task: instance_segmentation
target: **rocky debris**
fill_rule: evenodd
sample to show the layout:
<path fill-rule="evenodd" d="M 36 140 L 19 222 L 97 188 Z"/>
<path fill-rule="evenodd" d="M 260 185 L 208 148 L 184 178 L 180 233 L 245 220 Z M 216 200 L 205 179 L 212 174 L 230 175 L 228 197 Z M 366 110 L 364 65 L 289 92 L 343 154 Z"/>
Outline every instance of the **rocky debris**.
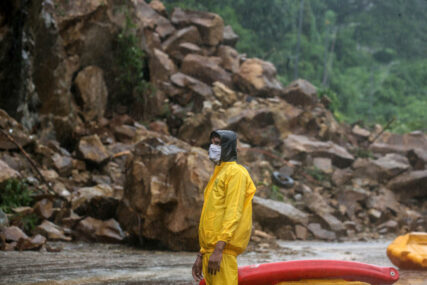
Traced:
<path fill-rule="evenodd" d="M 70 176 L 73 168 L 72 158 L 68 156 L 64 156 L 57 153 L 54 153 L 51 158 L 53 166 L 58 173 L 62 176 Z"/>
<path fill-rule="evenodd" d="M 90 216 L 98 219 L 105 220 L 114 217 L 119 202 L 122 197 L 115 196 L 115 192 L 109 185 L 105 184 L 100 184 L 93 187 L 84 187 L 79 189 L 72 194 L 71 200 L 72 210 L 78 214 L 82 216 Z"/>
<path fill-rule="evenodd" d="M 271 97 L 280 95 L 283 91 L 280 82 L 276 78 L 276 69 L 273 64 L 264 61 L 257 58 L 253 58 L 245 61 L 241 64 L 238 73 L 235 73 L 233 80 L 236 86 L 238 86 L 240 90 L 247 93 L 262 97 Z"/>
<path fill-rule="evenodd" d="M 360 127 L 360 126 L 356 124 L 352 129 L 352 133 L 358 137 L 362 139 L 367 139 L 371 136 L 371 132 L 365 129 Z"/>
<path fill-rule="evenodd" d="M 43 199 L 39 201 L 33 206 L 34 212 L 44 219 L 49 219 L 52 215 L 54 211 L 53 207 L 53 203 L 51 200 L 47 199 Z"/>
<path fill-rule="evenodd" d="M 96 66 L 88 66 L 77 74 L 75 81 L 76 88 L 78 99 L 81 102 L 83 114 L 86 120 L 89 121 L 94 119 L 98 119 L 103 117 L 105 112 L 108 96 L 108 92 L 103 73 L 102 69 Z"/>
<path fill-rule="evenodd" d="M 399 196 L 403 198 L 403 199 L 415 197 L 425 198 L 427 195 L 427 170 L 417 170 L 415 171 L 410 171 L 409 173 L 405 173 L 398 176 L 389 181 L 387 188 L 391 190 Z"/>
<path fill-rule="evenodd" d="M 211 13 L 198 11 L 193 11 L 183 10 L 179 8 L 175 8 L 172 13 L 171 18 L 172 23 L 177 26 L 182 27 L 190 25 L 196 26 L 200 33 L 201 37 L 202 43 L 209 46 L 215 46 L 219 44 L 222 40 L 224 35 L 224 23 L 222 19 L 219 15 Z"/>
<path fill-rule="evenodd" d="M 188 54 L 183 60 L 181 68 L 181 72 L 188 75 L 198 79 L 205 83 L 210 85 L 217 81 L 222 83 L 229 87 L 232 87 L 232 79 L 231 75 L 220 66 L 220 58 L 210 57 L 194 54 Z"/>
<path fill-rule="evenodd" d="M 308 236 L 308 232 L 306 227 L 300 225 L 296 225 L 295 228 L 295 235 L 296 239 L 301 240 L 306 240 Z"/>
<path fill-rule="evenodd" d="M 20 174 L 15 170 L 9 167 L 8 163 L 7 165 L 3 160 L 0 160 L 0 184 L 1 184 L 10 179 L 12 179 L 20 177 Z"/>
<path fill-rule="evenodd" d="M 18 144 L 23 147 L 27 145 L 33 141 L 33 140 L 29 135 L 23 126 L 14 119 L 7 114 L 4 110 L 0 109 L 0 128 L 13 137 Z M 0 150 L 10 150 L 17 149 L 17 146 L 6 137 L 2 134 L 0 134 Z"/>
<path fill-rule="evenodd" d="M 230 25 L 226 25 L 224 28 L 223 40 L 223 44 L 230 46 L 235 46 L 239 39 L 239 37 L 234 31 Z"/>
<path fill-rule="evenodd" d="M 383 154 L 392 153 L 397 153 L 402 155 L 406 155 L 406 153 L 412 149 L 427 149 L 427 137 L 425 133 L 419 132 L 414 132 L 402 135 L 390 133 L 385 131 L 374 143 L 370 145 L 369 149 L 375 153 Z"/>
<path fill-rule="evenodd" d="M 406 155 L 411 165 L 414 170 L 423 170 L 427 169 L 427 152 L 425 149 L 421 149 L 415 148 L 417 149 L 412 149 L 408 151 Z"/>
<path fill-rule="evenodd" d="M 70 241 L 72 240 L 72 238 L 65 235 L 63 230 L 62 228 L 47 220 L 44 220 L 40 225 L 35 228 L 34 233 L 40 234 L 41 235 L 45 237 L 49 240 L 53 240 Z"/>
<path fill-rule="evenodd" d="M 158 83 L 163 81 L 167 81 L 171 75 L 177 71 L 177 68 L 173 62 L 166 53 L 160 50 L 155 48 L 152 57 L 150 57 L 149 65 L 150 71 L 150 81 L 154 83 Z"/>
<path fill-rule="evenodd" d="M 335 240 L 336 238 L 336 236 L 334 232 L 323 229 L 319 223 L 309 223 L 307 227 L 314 236 L 316 238 L 324 240 Z"/>
<path fill-rule="evenodd" d="M 353 175 L 353 171 L 349 168 L 346 168 L 342 169 L 338 168 L 336 169 L 335 169 L 332 175 L 331 180 L 336 186 L 341 186 L 345 184 L 352 179 Z"/>
<path fill-rule="evenodd" d="M 9 226 L 11 227 L 7 227 L 2 230 L 1 229 L 1 234 L 6 242 L 17 242 L 21 239 L 27 239 L 28 237 L 21 229 L 15 226 Z"/>
<path fill-rule="evenodd" d="M 392 178 L 409 169 L 409 163 L 406 157 L 394 153 L 390 153 L 376 160 L 368 159 L 358 159 L 354 162 L 352 167 L 356 170 L 354 176 L 371 178 L 373 180 L 379 181 L 381 182 L 386 181 Z"/>
<path fill-rule="evenodd" d="M 317 98 L 317 91 L 315 87 L 311 83 L 307 81 L 302 79 L 298 79 L 289 84 L 283 91 L 281 95 L 285 100 L 291 104 L 299 106 L 310 106 L 316 103 L 318 99 Z"/>
<path fill-rule="evenodd" d="M 354 187 L 347 187 L 343 189 L 337 194 L 337 199 L 340 205 L 345 207 L 342 214 L 346 214 L 350 219 L 355 219 L 355 216 L 358 211 L 362 210 L 362 208 L 359 202 L 363 202 L 364 200 L 368 198 L 369 195 L 367 191 L 362 188 Z"/>
<path fill-rule="evenodd" d="M 282 142 L 284 143 L 282 148 L 283 152 L 287 154 L 288 157 L 293 157 L 298 155 L 302 153 L 307 153 L 314 157 L 328 157 L 332 159 L 333 165 L 342 168 L 349 166 L 353 162 L 354 158 L 346 149 L 330 141 L 326 142 L 317 141 L 304 136 L 296 135 L 290 135 Z"/>
<path fill-rule="evenodd" d="M 100 164 L 109 158 L 109 155 L 106 149 L 102 143 L 99 137 L 95 133 L 95 135 L 83 137 L 80 141 L 78 146 L 78 150 L 82 158 L 90 162 L 97 163 L 95 164 Z"/>
<path fill-rule="evenodd" d="M 259 223 L 263 227 L 275 232 L 279 230 L 283 226 L 290 224 L 292 225 L 296 224 L 307 225 L 309 220 L 309 216 L 305 213 L 297 209 L 290 204 L 269 199 L 265 199 L 255 196 L 253 200 L 253 206 L 254 220 Z"/>
<path fill-rule="evenodd" d="M 95 219 L 91 217 L 87 217 L 79 222 L 76 228 L 76 238 L 80 238 L 87 239 L 90 241 L 105 242 L 121 242 L 125 239 L 126 235 L 121 228 L 119 224 L 116 220 L 112 219 L 105 221 Z"/>
<path fill-rule="evenodd" d="M 147 132 L 147 136 L 138 143 L 127 167 L 125 192 L 118 211 L 118 220 L 131 235 L 151 240 L 157 240 L 163 245 L 175 250 L 188 249 L 197 249 L 197 234 L 199 218 L 202 204 L 202 191 L 208 180 L 212 170 L 212 165 L 207 156 L 206 152 L 188 145 L 171 137 L 154 135 L 156 134 Z M 182 177 L 189 178 L 183 181 Z"/>
<path fill-rule="evenodd" d="M 18 251 L 27 250 L 37 250 L 41 248 L 46 242 L 46 238 L 43 236 L 38 234 L 31 238 L 20 238 L 17 243 L 16 245 L 16 249 L 20 250 Z"/>
<path fill-rule="evenodd" d="M 319 157 L 315 157 L 313 160 L 313 163 L 314 167 L 320 170 L 325 173 L 330 174 L 332 174 L 333 170 L 332 161 L 330 158 Z"/>
<path fill-rule="evenodd" d="M 201 43 L 200 34 L 195 26 L 190 26 L 185 28 L 178 30 L 171 36 L 167 40 L 162 43 L 162 49 L 173 58 L 181 62 L 184 58 L 185 54 L 184 52 L 183 54 L 180 48 L 181 44 L 192 44 L 196 46 Z"/>
<path fill-rule="evenodd" d="M 217 56 L 221 58 L 222 62 L 221 61 L 221 66 L 226 70 L 232 73 L 236 73 L 239 72 L 240 62 L 240 57 L 238 52 L 234 49 L 228 46 L 222 45 L 218 47 Z"/>

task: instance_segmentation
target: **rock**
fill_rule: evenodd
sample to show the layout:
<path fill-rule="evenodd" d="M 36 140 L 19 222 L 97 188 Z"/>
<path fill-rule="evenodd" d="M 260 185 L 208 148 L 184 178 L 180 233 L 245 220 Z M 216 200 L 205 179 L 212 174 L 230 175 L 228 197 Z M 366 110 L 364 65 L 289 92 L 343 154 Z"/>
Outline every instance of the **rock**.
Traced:
<path fill-rule="evenodd" d="M 394 193 L 388 189 L 382 186 L 379 190 L 377 195 L 371 195 L 370 198 L 366 200 L 366 206 L 370 208 L 378 209 L 380 211 L 384 213 L 387 212 L 388 209 L 392 211 L 396 215 L 402 212 L 402 208 L 400 204 L 397 200 Z"/>
<path fill-rule="evenodd" d="M 410 163 L 414 170 L 422 170 L 427 169 L 427 151 L 422 149 L 416 148 L 417 149 L 412 149 L 408 151 L 406 155 Z"/>
<path fill-rule="evenodd" d="M 386 181 L 392 178 L 409 169 L 409 163 L 407 159 L 403 156 L 398 154 L 390 153 L 385 156 L 380 158 L 376 160 L 368 159 L 358 159 L 354 162 L 353 167 L 355 169 L 354 176 L 359 177 L 366 177 L 381 182 Z"/>
<path fill-rule="evenodd" d="M 200 113 L 189 117 L 185 119 L 183 124 L 180 128 L 178 134 L 178 138 L 192 145 L 201 146 L 205 145 L 209 143 L 209 136 L 212 130 L 214 129 L 210 120 L 210 114 Z"/>
<path fill-rule="evenodd" d="M 283 225 L 285 226 L 280 226 L 275 232 L 275 233 L 279 239 L 286 240 L 295 240 L 296 238 L 291 225 Z"/>
<path fill-rule="evenodd" d="M 150 81 L 155 84 L 157 84 L 162 81 L 168 81 L 170 76 L 176 72 L 177 68 L 173 62 L 166 53 L 158 49 L 154 49 L 153 56 L 149 58 Z"/>
<path fill-rule="evenodd" d="M 330 174 L 332 174 L 333 170 L 332 164 L 332 160 L 329 158 L 317 157 L 313 159 L 313 166 L 325 173 Z"/>
<path fill-rule="evenodd" d="M 161 134 L 165 135 L 169 135 L 169 132 L 167 124 L 165 122 L 161 121 L 158 120 L 158 121 L 151 122 L 149 126 L 149 129 L 155 132 L 161 133 Z"/>
<path fill-rule="evenodd" d="M 171 82 L 178 87 L 187 89 L 192 92 L 178 92 L 178 94 L 172 96 L 171 99 L 184 106 L 190 103 L 192 100 L 198 102 L 199 106 L 203 101 L 212 97 L 212 89 L 206 84 L 192 77 L 179 72 L 171 76 Z"/>
<path fill-rule="evenodd" d="M 53 166 L 58 173 L 62 176 L 66 176 L 67 177 L 71 175 L 71 172 L 73 168 L 73 165 L 72 158 L 68 156 L 63 156 L 55 152 L 51 158 L 53 163 Z"/>
<path fill-rule="evenodd" d="M 184 43 L 189 43 L 197 45 L 201 42 L 200 35 L 196 27 L 192 26 L 187 27 L 177 31 L 165 41 L 162 44 L 162 50 L 166 52 L 170 56 L 182 62 L 184 55 L 180 50 L 180 45 Z"/>
<path fill-rule="evenodd" d="M 285 100 L 291 104 L 299 106 L 310 106 L 314 104 L 318 101 L 317 96 L 317 92 L 316 87 L 309 82 L 305 80 L 301 79 L 297 79 L 287 86 L 283 91 L 282 96 Z"/>
<path fill-rule="evenodd" d="M 374 222 L 379 220 L 381 218 L 382 214 L 382 212 L 376 209 L 372 208 L 368 210 L 368 214 L 369 216 Z"/>
<path fill-rule="evenodd" d="M 307 153 L 314 157 L 328 157 L 332 159 L 333 165 L 342 168 L 349 166 L 353 162 L 354 158 L 346 149 L 330 141 L 326 142 L 316 141 L 304 136 L 296 135 L 290 135 L 283 141 L 284 143 L 282 149 L 283 153 L 286 153 L 288 157 L 293 157 L 299 154 L 303 153 Z"/>
<path fill-rule="evenodd" d="M 132 141 L 136 134 L 136 128 L 132 126 L 124 125 L 118 125 L 120 126 L 115 126 L 113 129 L 115 138 L 119 141 L 122 142 L 128 142 Z"/>
<path fill-rule="evenodd" d="M 299 225 L 296 225 L 295 227 L 295 231 L 296 239 L 302 240 L 306 240 L 308 235 L 307 228 L 303 226 Z"/>
<path fill-rule="evenodd" d="M 41 218 L 45 219 L 48 219 L 52 216 L 53 212 L 53 204 L 51 200 L 47 199 L 43 199 L 39 201 L 33 206 L 35 213 L 37 213 Z"/>
<path fill-rule="evenodd" d="M 331 179 L 333 183 L 337 186 L 341 186 L 347 183 L 353 176 L 353 171 L 349 168 L 342 169 L 338 168 L 333 172 Z"/>
<path fill-rule="evenodd" d="M 306 206 L 323 221 L 328 228 L 335 232 L 342 233 L 345 229 L 345 228 L 341 221 L 336 218 L 333 214 L 334 210 L 329 206 L 327 201 L 318 193 L 314 192 L 304 192 L 304 201 Z"/>
<path fill-rule="evenodd" d="M 78 150 L 82 158 L 91 162 L 98 164 L 100 164 L 109 158 L 109 154 L 108 154 L 106 149 L 97 135 L 96 134 L 94 135 L 88 136 L 81 138 L 78 146 Z"/>
<path fill-rule="evenodd" d="M 221 61 L 221 66 L 226 70 L 232 73 L 236 73 L 239 72 L 240 62 L 239 53 L 234 49 L 228 46 L 221 45 L 220 47 L 219 45 L 217 52 L 217 56 L 221 58 L 222 62 Z"/>
<path fill-rule="evenodd" d="M 361 138 L 366 139 L 370 137 L 371 135 L 371 133 L 367 130 L 362 128 L 358 125 L 356 123 L 352 129 L 352 133 L 357 136 Z"/>
<path fill-rule="evenodd" d="M 378 225 L 377 229 L 378 228 L 379 233 L 383 234 L 388 233 L 396 232 L 396 231 L 398 228 L 398 224 L 396 221 L 392 220 L 388 220 L 388 221 L 379 225 Z"/>
<path fill-rule="evenodd" d="M 73 211 L 82 216 L 86 216 L 87 215 L 95 218 L 104 220 L 109 219 L 115 216 L 116 209 L 118 205 L 120 197 L 114 197 L 114 190 L 108 185 L 102 184 L 91 187 L 87 187 L 81 188 L 72 194 L 71 202 Z"/>
<path fill-rule="evenodd" d="M 239 99 L 236 93 L 232 90 L 220 82 L 214 82 L 213 85 L 213 91 L 214 95 L 221 103 L 223 107 L 229 107 L 232 105 Z"/>
<path fill-rule="evenodd" d="M 40 225 L 35 228 L 34 233 L 36 233 L 40 234 L 44 236 L 50 240 L 54 240 L 59 241 L 57 240 L 66 241 L 70 241 L 73 239 L 70 237 L 65 236 L 63 229 L 60 227 L 47 220 L 44 220 Z"/>
<path fill-rule="evenodd" d="M 195 54 L 188 54 L 183 60 L 181 68 L 181 72 L 188 75 L 196 78 L 209 85 L 213 84 L 215 81 L 219 81 L 229 87 L 232 87 L 232 79 L 230 74 L 220 67 L 218 61 L 211 57 L 207 57 Z"/>
<path fill-rule="evenodd" d="M 236 85 L 243 91 L 253 96 L 268 97 L 279 96 L 282 92 L 282 86 L 276 78 L 276 70 L 273 64 L 261 60 L 256 58 L 246 60 L 246 61 L 241 64 L 238 72 L 233 76 L 233 80 Z"/>
<path fill-rule="evenodd" d="M 294 224 L 299 224 L 306 225 L 308 222 L 308 215 L 305 213 L 295 208 L 290 204 L 273 200 L 260 198 L 261 197 L 254 196 L 253 200 L 254 214 L 254 219 L 264 226 L 274 229 L 275 227 L 289 223 Z"/>
<path fill-rule="evenodd" d="M 116 220 L 112 219 L 105 221 L 98 220 L 91 217 L 88 217 L 81 221 L 80 221 L 76 227 L 76 231 L 81 235 L 81 238 L 87 239 L 91 241 L 104 242 L 122 242 L 126 236 L 122 230 L 119 224 Z"/>
<path fill-rule="evenodd" d="M 195 11 L 183 10 L 179 8 L 175 8 L 172 13 L 171 20 L 174 25 L 181 26 L 195 25 L 198 29 L 200 33 L 203 44 L 211 46 L 216 46 L 222 41 L 223 37 L 224 27 L 224 23 L 222 19 L 219 15 L 211 13 L 199 11 Z"/>
<path fill-rule="evenodd" d="M 388 182 L 387 188 L 391 190 L 395 193 L 402 198 L 409 198 L 416 197 L 423 198 L 427 197 L 427 170 L 419 170 L 415 171 L 411 171 L 406 173 L 401 174 Z"/>
<path fill-rule="evenodd" d="M 37 235 L 31 238 L 20 238 L 18 242 L 17 243 L 16 247 L 19 251 L 26 250 L 37 250 L 41 248 L 46 242 L 46 238 L 44 236 L 37 234 Z"/>
<path fill-rule="evenodd" d="M 427 135 L 421 132 L 416 132 L 401 135 L 384 132 L 374 143 L 370 145 L 369 149 L 376 153 L 386 154 L 387 153 L 397 153 L 405 156 L 407 152 L 412 149 L 427 149 Z"/>
<path fill-rule="evenodd" d="M 336 236 L 334 232 L 329 231 L 322 228 L 320 224 L 316 223 L 310 223 L 307 227 L 314 236 L 316 238 L 326 240 L 335 240 L 336 238 Z"/>
<path fill-rule="evenodd" d="M 20 146 L 25 147 L 34 140 L 28 135 L 28 134 L 24 127 L 6 113 L 4 110 L 0 109 L 0 128 L 9 134 Z M 0 133 L 0 150 L 13 150 L 19 148 L 15 144 L 10 141 L 7 137 Z"/>
<path fill-rule="evenodd" d="M 339 204 L 345 206 L 345 211 L 347 214 L 349 218 L 354 219 L 355 217 L 355 213 L 362 208 L 358 202 L 362 202 L 366 200 L 367 199 L 369 195 L 368 194 L 365 190 L 361 188 L 351 187 L 347 187 L 338 192 L 337 197 Z"/>
<path fill-rule="evenodd" d="M 166 9 L 164 5 L 161 1 L 158 0 L 154 0 L 149 3 L 150 7 L 158 13 L 165 17 L 167 17 L 167 13 Z"/>
<path fill-rule="evenodd" d="M 205 150 L 193 147 L 172 137 L 163 136 L 153 132 L 148 132 L 145 137 L 135 146 L 134 157 L 128 161 L 124 196 L 118 210 L 118 219 L 125 230 L 135 237 L 141 236 L 146 239 L 158 241 L 162 245 L 174 250 L 198 250 L 197 236 L 199 219 L 202 205 L 203 196 L 202 192 L 213 170 Z"/>
<path fill-rule="evenodd" d="M 20 174 L 15 170 L 9 167 L 8 163 L 7 165 L 3 160 L 0 160 L 0 184 L 2 184 L 6 181 L 10 179 L 15 179 L 21 176 L 20 175 Z"/>
<path fill-rule="evenodd" d="M 11 227 L 7 227 L 2 230 L 1 233 L 3 235 L 6 242 L 18 242 L 21 238 L 25 239 L 29 237 L 22 231 L 22 230 L 15 226 L 9 226 Z"/>
<path fill-rule="evenodd" d="M 235 46 L 239 39 L 239 37 L 234 31 L 230 25 L 228 25 L 224 27 L 223 42 L 224 45 L 233 46 Z"/>
<path fill-rule="evenodd" d="M 104 76 L 103 71 L 99 67 L 93 66 L 88 66 L 77 74 L 77 76 L 75 80 L 76 90 L 78 94 L 78 103 L 80 100 L 82 107 L 83 115 L 88 122 L 95 119 L 99 119 L 103 117 L 106 109 L 108 96 L 108 92 L 106 84 L 104 80 Z"/>

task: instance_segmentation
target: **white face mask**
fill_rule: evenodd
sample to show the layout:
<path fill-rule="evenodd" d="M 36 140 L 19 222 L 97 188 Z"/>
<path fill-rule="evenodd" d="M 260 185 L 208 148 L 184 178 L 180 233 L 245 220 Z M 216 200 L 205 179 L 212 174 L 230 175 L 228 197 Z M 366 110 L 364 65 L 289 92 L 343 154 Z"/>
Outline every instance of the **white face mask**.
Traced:
<path fill-rule="evenodd" d="M 211 144 L 209 148 L 209 159 L 216 163 L 218 163 L 220 161 L 221 155 L 221 146 L 219 145 Z"/>

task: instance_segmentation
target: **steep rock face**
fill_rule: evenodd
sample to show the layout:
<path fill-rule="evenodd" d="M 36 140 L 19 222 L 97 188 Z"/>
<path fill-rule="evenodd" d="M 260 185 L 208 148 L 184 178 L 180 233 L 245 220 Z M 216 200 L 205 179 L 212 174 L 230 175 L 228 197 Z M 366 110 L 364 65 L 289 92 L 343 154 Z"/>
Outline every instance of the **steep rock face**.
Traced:
<path fill-rule="evenodd" d="M 156 241 L 162 245 L 174 250 L 198 250 L 197 232 L 203 197 L 203 190 L 213 170 L 212 165 L 205 152 L 197 148 L 193 148 L 186 144 L 170 137 L 148 132 L 142 140 L 136 144 L 132 159 L 129 160 L 126 175 L 126 181 L 124 197 L 119 207 L 118 213 L 119 221 L 128 232 L 134 236 Z"/>

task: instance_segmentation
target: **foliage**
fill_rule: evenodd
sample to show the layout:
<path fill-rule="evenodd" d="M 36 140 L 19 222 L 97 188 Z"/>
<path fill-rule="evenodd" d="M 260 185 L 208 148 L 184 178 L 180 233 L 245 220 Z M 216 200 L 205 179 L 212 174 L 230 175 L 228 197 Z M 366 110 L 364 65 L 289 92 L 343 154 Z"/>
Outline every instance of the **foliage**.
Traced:
<path fill-rule="evenodd" d="M 22 229 L 27 233 L 31 233 L 34 228 L 38 225 L 40 224 L 40 219 L 38 215 L 34 213 L 23 215 L 16 214 L 11 217 L 11 224 L 16 226 Z"/>
<path fill-rule="evenodd" d="M 7 213 L 11 213 L 13 208 L 25 206 L 30 206 L 33 201 L 31 196 L 31 192 L 29 189 L 27 184 L 23 181 L 16 179 L 8 179 L 4 184 L 1 190 L 2 195 L 0 197 L 0 208 L 3 212 Z"/>
<path fill-rule="evenodd" d="M 315 167 L 311 167 L 305 168 L 305 170 L 304 171 L 309 175 L 318 181 L 324 181 L 328 179 L 328 177 L 323 171 L 318 168 L 314 166 Z"/>
<path fill-rule="evenodd" d="M 378 122 L 384 124 L 394 117 L 398 119 L 391 130 L 401 132 L 419 129 L 426 131 L 427 121 L 427 59 L 425 55 L 427 24 L 425 13 L 427 9 L 427 2 L 422 0 L 390 1 L 360 0 L 322 0 L 304 1 L 301 37 L 301 47 L 297 52 L 298 19 L 300 1 L 290 0 L 267 0 L 261 1 L 233 0 L 167 0 L 163 1 L 169 9 L 177 5 L 184 8 L 209 11 L 217 13 L 223 17 L 226 24 L 231 25 L 240 38 L 236 48 L 251 57 L 257 57 L 273 62 L 277 68 L 279 80 L 284 84 L 290 83 L 294 79 L 294 69 L 297 65 L 299 76 L 308 80 L 320 88 L 320 95 L 325 94 L 332 100 L 331 111 L 340 119 L 348 122 L 361 121 L 371 124 Z M 299 56 L 298 65 L 295 58 L 298 51 Z"/>
<path fill-rule="evenodd" d="M 122 103 L 132 103 L 132 100 L 134 92 L 139 95 L 134 100 L 141 101 L 143 97 L 142 93 L 147 90 L 151 90 L 151 87 L 144 77 L 144 67 L 145 56 L 144 52 L 139 45 L 139 40 L 136 34 L 136 26 L 133 22 L 127 11 L 125 11 L 126 17 L 126 25 L 118 35 L 116 41 L 116 57 L 118 69 L 118 75 L 116 79 L 120 87 L 120 95 L 113 99 Z"/>
<path fill-rule="evenodd" d="M 284 201 L 284 197 L 282 193 L 280 192 L 280 188 L 278 186 L 274 185 L 272 185 L 271 188 L 270 199 L 280 201 Z"/>

